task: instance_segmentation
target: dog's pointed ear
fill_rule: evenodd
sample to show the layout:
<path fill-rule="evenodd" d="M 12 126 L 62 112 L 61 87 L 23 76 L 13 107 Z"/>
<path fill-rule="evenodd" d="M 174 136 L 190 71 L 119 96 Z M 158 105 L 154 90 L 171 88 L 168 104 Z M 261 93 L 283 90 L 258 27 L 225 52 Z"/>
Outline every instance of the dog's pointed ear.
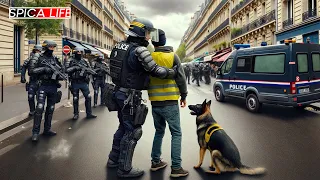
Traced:
<path fill-rule="evenodd" d="M 202 104 L 203 105 L 205 105 L 207 103 L 206 100 L 206 98 Z"/>
<path fill-rule="evenodd" d="M 210 108 L 211 104 L 211 100 L 210 99 L 207 103 L 207 104 Z"/>

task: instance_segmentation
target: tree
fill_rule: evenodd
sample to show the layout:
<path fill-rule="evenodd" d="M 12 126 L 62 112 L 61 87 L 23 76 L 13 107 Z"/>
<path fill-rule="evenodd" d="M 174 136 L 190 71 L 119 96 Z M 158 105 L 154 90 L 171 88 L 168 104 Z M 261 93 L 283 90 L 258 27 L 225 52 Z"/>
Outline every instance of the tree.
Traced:
<path fill-rule="evenodd" d="M 183 44 L 180 44 L 178 49 L 177 49 L 176 53 L 182 61 L 185 57 L 186 55 L 186 47 L 185 43 L 181 43 Z"/>
<path fill-rule="evenodd" d="M 42 35 L 47 34 L 58 35 L 61 28 L 61 25 L 63 21 L 62 19 L 20 19 L 22 20 L 18 20 L 18 25 L 23 26 L 25 29 L 26 37 L 29 39 L 36 39 L 36 43 L 38 43 L 38 37 Z M 14 6 L 17 7 L 66 7 L 66 3 L 70 2 L 72 0 L 32 0 L 28 1 L 24 0 L 15 0 L 14 2 Z"/>

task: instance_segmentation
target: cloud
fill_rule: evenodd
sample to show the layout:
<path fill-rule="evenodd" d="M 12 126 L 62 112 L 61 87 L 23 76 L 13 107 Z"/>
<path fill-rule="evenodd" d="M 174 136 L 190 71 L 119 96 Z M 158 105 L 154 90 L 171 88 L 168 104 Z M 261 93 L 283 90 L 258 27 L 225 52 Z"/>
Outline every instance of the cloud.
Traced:
<path fill-rule="evenodd" d="M 124 3 L 127 9 L 138 17 L 148 18 L 154 25 L 157 28 L 159 28 L 165 31 L 167 39 L 167 46 L 173 46 L 175 51 L 178 47 L 182 37 L 187 29 L 191 20 L 191 18 L 196 11 L 200 9 L 199 7 L 205 0 L 147 0 L 149 1 L 143 0 L 124 0 Z"/>

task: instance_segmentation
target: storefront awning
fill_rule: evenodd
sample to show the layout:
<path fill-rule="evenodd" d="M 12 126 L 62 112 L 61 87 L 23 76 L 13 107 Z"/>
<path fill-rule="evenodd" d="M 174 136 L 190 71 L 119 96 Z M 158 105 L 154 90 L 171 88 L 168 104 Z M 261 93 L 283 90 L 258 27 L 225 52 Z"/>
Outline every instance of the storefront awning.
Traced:
<path fill-rule="evenodd" d="M 91 54 L 95 54 L 100 52 L 99 51 L 90 45 L 86 44 L 82 44 L 84 47 L 88 48 L 91 52 Z"/>
<path fill-rule="evenodd" d="M 212 56 L 216 55 L 214 54 L 209 55 L 204 57 L 204 62 L 208 62 L 212 60 Z"/>
<path fill-rule="evenodd" d="M 74 49 L 76 47 L 83 49 L 84 49 L 85 52 L 88 52 L 89 50 L 89 49 L 83 46 L 79 43 L 74 41 L 64 39 L 63 42 L 63 46 L 67 45 L 71 47 L 70 48 Z"/>
<path fill-rule="evenodd" d="M 226 60 L 231 53 L 232 52 L 226 52 L 228 53 L 224 53 L 224 55 L 219 58 L 215 60 L 212 61 L 216 62 L 222 62 Z"/>
<path fill-rule="evenodd" d="M 211 58 L 213 59 L 211 60 L 215 61 L 224 55 L 230 52 L 231 51 L 224 51 L 226 52 L 222 52 L 218 54 L 217 54 Z"/>
<path fill-rule="evenodd" d="M 104 49 L 96 47 L 96 49 L 97 49 L 103 53 L 108 55 L 110 58 L 111 51 Z"/>

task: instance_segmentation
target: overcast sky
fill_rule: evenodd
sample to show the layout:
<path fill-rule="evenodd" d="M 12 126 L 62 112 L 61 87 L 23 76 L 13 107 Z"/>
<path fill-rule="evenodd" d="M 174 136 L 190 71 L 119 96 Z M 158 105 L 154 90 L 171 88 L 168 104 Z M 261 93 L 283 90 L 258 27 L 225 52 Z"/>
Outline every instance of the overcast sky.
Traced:
<path fill-rule="evenodd" d="M 152 22 L 156 28 L 159 28 L 165 31 L 167 39 L 167 44 L 165 45 L 172 46 L 176 50 L 180 43 L 182 37 L 187 29 L 190 22 L 192 15 L 201 8 L 199 6 L 206 0 L 123 0 L 124 3 L 127 9 L 138 17 L 148 18 Z"/>

